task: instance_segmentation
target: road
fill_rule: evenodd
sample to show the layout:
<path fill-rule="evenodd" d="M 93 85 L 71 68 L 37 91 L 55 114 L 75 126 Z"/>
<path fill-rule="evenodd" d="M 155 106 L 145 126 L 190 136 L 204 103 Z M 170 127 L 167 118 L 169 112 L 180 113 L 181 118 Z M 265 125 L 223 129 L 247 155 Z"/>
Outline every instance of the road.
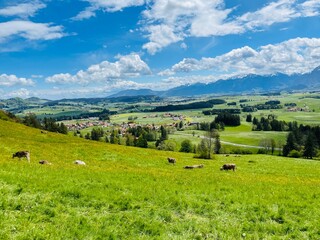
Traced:
<path fill-rule="evenodd" d="M 261 149 L 265 149 L 265 147 L 261 146 L 248 145 L 244 144 L 232 143 L 233 142 L 224 141 L 220 140 L 221 143 L 226 145 L 230 145 L 240 147 L 248 148 Z M 180 133 L 178 134 L 180 135 L 184 135 L 189 137 L 193 136 L 192 134 Z M 204 136 L 200 136 L 200 138 L 207 138 Z M 275 148 L 275 150 L 282 150 L 279 148 Z"/>

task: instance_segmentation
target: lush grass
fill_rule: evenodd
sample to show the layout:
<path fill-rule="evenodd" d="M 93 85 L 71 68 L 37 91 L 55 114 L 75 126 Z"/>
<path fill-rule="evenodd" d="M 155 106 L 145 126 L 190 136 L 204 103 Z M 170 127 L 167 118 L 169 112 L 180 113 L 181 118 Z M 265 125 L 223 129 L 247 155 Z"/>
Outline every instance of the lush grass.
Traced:
<path fill-rule="evenodd" d="M 320 195 L 320 179 L 319 172 L 320 162 L 258 155 L 235 157 L 216 156 L 214 160 L 208 161 L 194 159 L 192 154 L 172 153 L 147 149 L 132 148 L 90 141 L 52 133 L 41 134 L 39 130 L 31 129 L 21 125 L 0 121 L 0 146 L 2 150 L 0 157 L 0 238 L 5 239 L 229 239 L 240 239 L 245 237 L 249 239 L 320 239 L 319 223 L 320 213 L 318 202 Z M 23 149 L 31 151 L 31 163 L 10 158 L 12 153 Z M 219 167 L 225 162 L 235 162 L 238 167 L 237 172 L 220 172 Z M 185 170 L 182 166 L 201 163 L 205 165 L 204 169 Z M 169 156 L 176 157 L 177 166 L 169 165 L 165 158 Z M 76 158 L 86 161 L 87 166 L 77 166 L 72 163 Z M 41 165 L 37 163 L 40 159 L 46 159 L 54 165 Z"/>

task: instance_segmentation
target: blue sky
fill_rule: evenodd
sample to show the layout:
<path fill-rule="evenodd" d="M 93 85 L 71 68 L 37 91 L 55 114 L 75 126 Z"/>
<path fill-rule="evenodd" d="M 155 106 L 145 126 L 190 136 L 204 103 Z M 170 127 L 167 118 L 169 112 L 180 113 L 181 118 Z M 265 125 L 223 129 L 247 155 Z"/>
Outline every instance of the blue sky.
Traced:
<path fill-rule="evenodd" d="M 88 97 L 103 97 L 124 89 L 150 88 L 154 90 L 162 90 L 182 85 L 200 82 L 206 83 L 237 76 L 252 74 L 274 74 L 278 72 L 288 74 L 299 74 L 311 71 L 320 64 L 320 0 L 314 0 L 172 0 L 0 0 L 0 98 L 20 97 L 25 98 L 36 96 L 50 99 Z"/>

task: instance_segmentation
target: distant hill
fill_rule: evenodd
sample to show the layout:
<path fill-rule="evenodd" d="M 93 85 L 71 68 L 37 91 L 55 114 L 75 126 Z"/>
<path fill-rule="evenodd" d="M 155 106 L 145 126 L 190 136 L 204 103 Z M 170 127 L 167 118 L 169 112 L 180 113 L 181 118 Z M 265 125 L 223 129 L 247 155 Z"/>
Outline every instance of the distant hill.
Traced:
<path fill-rule="evenodd" d="M 137 90 L 133 89 L 129 89 L 127 90 L 121 91 L 115 94 L 108 96 L 108 98 L 114 98 L 128 96 L 149 96 L 153 95 L 155 96 L 159 96 L 163 95 L 164 92 L 162 91 L 154 91 L 150 89 L 141 89 Z"/>
<path fill-rule="evenodd" d="M 226 80 L 219 80 L 215 82 L 206 84 L 204 83 L 189 84 L 170 89 L 166 91 L 153 91 L 149 89 L 133 90 L 125 90 L 111 96 L 138 96 L 147 93 L 162 97 L 181 96 L 192 96 L 208 94 L 242 94 L 275 92 L 279 91 L 312 90 L 320 89 L 320 66 L 309 73 L 297 75 L 291 75 L 279 74 L 260 76 L 262 75 L 248 75 L 243 77 L 233 78 Z"/>

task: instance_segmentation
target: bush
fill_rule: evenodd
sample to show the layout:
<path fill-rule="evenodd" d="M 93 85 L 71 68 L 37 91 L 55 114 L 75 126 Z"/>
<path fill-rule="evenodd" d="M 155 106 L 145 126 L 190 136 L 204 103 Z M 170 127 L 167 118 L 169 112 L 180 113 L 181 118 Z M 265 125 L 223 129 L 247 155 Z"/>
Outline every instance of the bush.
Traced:
<path fill-rule="evenodd" d="M 180 152 L 184 152 L 189 153 L 193 151 L 193 147 L 191 141 L 187 139 L 183 141 L 182 141 L 181 145 Z"/>
<path fill-rule="evenodd" d="M 267 154 L 267 150 L 265 149 L 259 149 L 257 152 L 257 154 Z"/>
<path fill-rule="evenodd" d="M 290 157 L 294 158 L 298 158 L 302 157 L 302 155 L 299 151 L 295 150 L 291 150 L 288 155 Z"/>
<path fill-rule="evenodd" d="M 174 151 L 175 149 L 175 145 L 176 147 L 175 143 L 171 142 L 164 142 L 164 141 L 160 143 L 157 147 L 158 150 L 170 151 Z"/>
<path fill-rule="evenodd" d="M 252 154 L 252 151 L 251 150 L 243 149 L 234 149 L 229 153 L 234 154 L 244 154 L 242 155 L 248 154 Z"/>

